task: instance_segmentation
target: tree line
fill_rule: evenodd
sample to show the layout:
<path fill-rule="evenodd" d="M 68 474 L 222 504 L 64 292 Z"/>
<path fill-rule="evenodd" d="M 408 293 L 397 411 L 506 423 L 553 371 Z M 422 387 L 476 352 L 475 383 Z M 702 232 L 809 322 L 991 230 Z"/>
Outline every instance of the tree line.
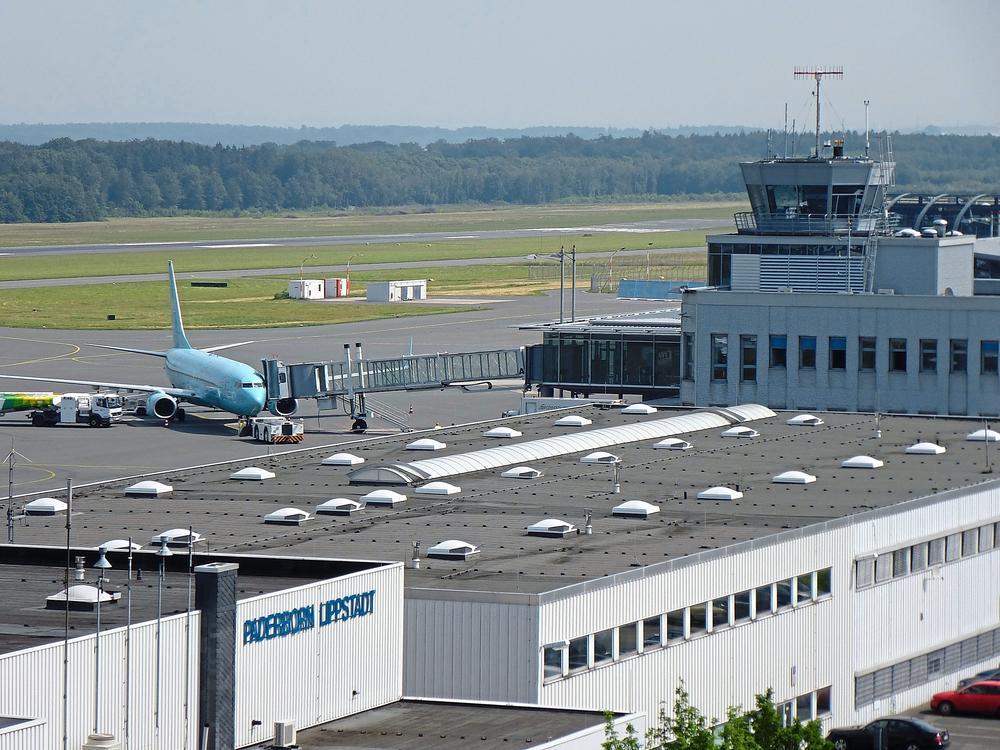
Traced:
<path fill-rule="evenodd" d="M 141 216 L 210 211 L 231 213 L 477 203 L 536 204 L 575 199 L 606 200 L 642 196 L 668 197 L 743 193 L 743 186 L 737 162 L 762 158 L 768 151 L 766 133 L 676 136 L 647 131 L 637 137 L 583 139 L 577 136 L 532 137 L 392 145 L 382 142 L 342 146 L 329 142 L 305 141 L 290 145 L 225 146 L 150 139 L 121 142 L 59 139 L 35 146 L 0 141 L 0 222 L 47 222 L 96 220 L 110 216 Z M 898 135 L 893 138 L 899 190 L 956 193 L 1000 192 L 1000 138 L 988 136 Z M 861 143 L 862 137 L 848 134 L 848 146 Z"/>

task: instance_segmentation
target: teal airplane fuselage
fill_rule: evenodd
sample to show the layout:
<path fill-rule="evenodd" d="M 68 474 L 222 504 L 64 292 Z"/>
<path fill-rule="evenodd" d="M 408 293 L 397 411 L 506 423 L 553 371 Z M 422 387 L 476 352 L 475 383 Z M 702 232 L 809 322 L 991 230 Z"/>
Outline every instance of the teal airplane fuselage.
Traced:
<path fill-rule="evenodd" d="M 165 351 L 165 370 L 169 380 L 174 387 L 191 391 L 194 395 L 188 398 L 190 402 L 230 412 L 242 416 L 256 416 L 265 406 L 266 394 L 262 375 L 248 365 L 196 349 L 174 348 Z"/>

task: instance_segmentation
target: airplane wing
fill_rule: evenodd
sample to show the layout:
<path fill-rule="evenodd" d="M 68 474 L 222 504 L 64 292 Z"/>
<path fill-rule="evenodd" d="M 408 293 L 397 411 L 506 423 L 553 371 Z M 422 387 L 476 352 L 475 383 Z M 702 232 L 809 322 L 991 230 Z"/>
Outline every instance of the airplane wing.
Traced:
<path fill-rule="evenodd" d="M 204 352 L 209 353 L 247 345 L 255 343 L 255 341 L 249 341 L 227 344 L 204 348 L 200 350 Z"/>
<path fill-rule="evenodd" d="M 189 399 L 196 398 L 195 392 L 185 389 L 147 385 L 128 384 L 68 379 L 32 377 L 7 374 L 0 374 L 0 378 L 8 379 L 89 386 L 91 387 L 112 389 L 120 391 L 130 391 L 150 393 L 164 393 L 180 399 Z"/>

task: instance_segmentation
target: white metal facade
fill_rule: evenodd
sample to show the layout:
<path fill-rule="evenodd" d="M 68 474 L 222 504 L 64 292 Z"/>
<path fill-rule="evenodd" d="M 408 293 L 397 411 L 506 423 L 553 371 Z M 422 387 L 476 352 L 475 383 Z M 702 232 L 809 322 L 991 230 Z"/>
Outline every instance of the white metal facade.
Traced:
<path fill-rule="evenodd" d="M 400 700 L 402 693 L 403 564 L 393 564 L 242 601 L 237 606 L 236 705 L 236 747 L 241 747 L 273 738 L 274 721 L 292 721 L 300 729 Z M 294 634 L 265 641 L 243 644 L 240 638 L 244 621 L 312 605 L 316 611 L 315 627 Z M 374 591 L 374 607 L 369 614 L 322 625 L 322 606 L 327 602 Z M 252 721 L 262 722 L 255 729 Z"/>
<path fill-rule="evenodd" d="M 1000 485 L 962 489 L 802 529 L 536 595 L 407 591 L 405 692 L 430 697 L 530 701 L 546 706 L 644 712 L 651 722 L 664 704 L 668 709 L 681 679 L 695 704 L 709 717 L 724 718 L 728 706 L 747 706 L 754 694 L 772 688 L 779 703 L 832 686 L 829 714 L 821 717 L 827 727 L 861 722 L 918 705 L 939 690 L 952 688 L 959 677 L 997 662 L 996 654 L 886 699 L 855 708 L 855 676 L 999 626 L 997 603 L 1000 599 L 1000 547 L 855 591 L 854 560 L 928 538 L 928 528 L 937 537 L 982 523 L 1000 521 Z M 830 594 L 769 615 L 548 681 L 543 678 L 542 651 L 546 647 L 828 567 L 832 573 Z"/>

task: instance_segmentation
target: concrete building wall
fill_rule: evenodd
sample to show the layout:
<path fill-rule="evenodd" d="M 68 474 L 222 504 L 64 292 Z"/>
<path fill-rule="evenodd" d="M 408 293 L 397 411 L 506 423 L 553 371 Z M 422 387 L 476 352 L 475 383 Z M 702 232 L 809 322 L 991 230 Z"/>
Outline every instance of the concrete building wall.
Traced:
<path fill-rule="evenodd" d="M 937 238 L 926 238 L 886 237 L 879 240 L 876 258 L 875 289 L 892 289 L 896 294 L 909 295 L 944 295 L 949 288 L 955 296 L 973 296 L 973 262 L 975 238 L 970 236 Z"/>
<path fill-rule="evenodd" d="M 681 403 L 715 405 L 755 402 L 778 408 L 884 411 L 989 416 L 1000 414 L 1000 381 L 996 372 L 981 372 L 981 342 L 1000 339 L 1000 303 L 989 298 L 880 295 L 759 294 L 730 292 L 696 292 L 685 294 L 682 303 L 682 333 L 694 336 L 694 381 L 681 381 Z M 742 381 L 740 335 L 757 336 L 756 382 Z M 711 334 L 728 335 L 727 379 L 712 379 Z M 876 338 L 876 370 L 860 370 L 860 337 Z M 890 372 L 890 339 L 906 340 L 906 372 Z M 786 336 L 787 364 L 783 367 L 770 367 L 770 336 Z M 846 361 L 843 370 L 830 368 L 830 337 L 846 338 Z M 966 372 L 951 372 L 951 340 L 967 342 Z M 921 371 L 921 340 L 937 341 L 935 370 Z M 815 368 L 800 367 L 802 337 L 816 338 Z"/>

